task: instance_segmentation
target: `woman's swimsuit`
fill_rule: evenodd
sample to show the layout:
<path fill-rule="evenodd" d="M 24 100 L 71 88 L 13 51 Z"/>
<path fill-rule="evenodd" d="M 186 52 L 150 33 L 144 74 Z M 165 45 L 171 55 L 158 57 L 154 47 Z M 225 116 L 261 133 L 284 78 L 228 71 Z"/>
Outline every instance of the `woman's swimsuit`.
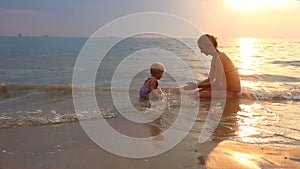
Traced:
<path fill-rule="evenodd" d="M 227 74 L 233 72 L 239 69 L 237 68 L 235 68 L 231 70 L 224 73 Z"/>
<path fill-rule="evenodd" d="M 231 92 L 227 92 L 227 97 L 230 98 L 241 98 L 242 96 L 241 92 L 239 91 L 235 91 Z M 229 71 L 225 72 L 225 74 L 227 74 L 238 70 L 239 69 L 235 67 L 235 68 Z"/>
<path fill-rule="evenodd" d="M 142 87 L 141 87 L 139 92 L 140 100 L 142 101 L 149 100 L 149 93 L 151 92 L 149 88 L 145 85 L 147 81 L 155 77 L 149 77 L 144 83 Z M 156 84 L 154 88 L 155 90 L 158 86 L 158 82 L 156 80 Z"/>

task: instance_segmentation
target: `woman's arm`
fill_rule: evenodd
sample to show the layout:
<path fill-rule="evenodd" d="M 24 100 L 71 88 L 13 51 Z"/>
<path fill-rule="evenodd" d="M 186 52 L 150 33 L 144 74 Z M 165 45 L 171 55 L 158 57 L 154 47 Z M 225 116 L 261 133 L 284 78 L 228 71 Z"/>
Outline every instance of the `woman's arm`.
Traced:
<path fill-rule="evenodd" d="M 203 81 L 198 83 L 197 86 L 199 88 L 203 88 L 201 89 L 206 88 L 211 88 L 211 84 L 210 79 L 207 79 Z"/>
<path fill-rule="evenodd" d="M 210 88 L 211 85 L 210 80 L 208 77 L 207 79 L 206 79 L 202 81 L 197 83 L 191 82 L 187 83 L 186 86 L 183 87 L 184 90 L 193 90 L 197 88 Z"/>

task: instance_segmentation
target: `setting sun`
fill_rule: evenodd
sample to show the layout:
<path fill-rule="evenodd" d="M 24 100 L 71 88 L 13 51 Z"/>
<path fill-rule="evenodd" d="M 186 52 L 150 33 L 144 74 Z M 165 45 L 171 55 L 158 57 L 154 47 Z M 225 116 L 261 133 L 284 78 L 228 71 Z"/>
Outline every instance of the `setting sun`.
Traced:
<path fill-rule="evenodd" d="M 229 6 L 236 9 L 243 10 L 251 10 L 268 9 L 283 9 L 289 7 L 291 4 L 286 0 L 224 0 L 224 3 Z"/>

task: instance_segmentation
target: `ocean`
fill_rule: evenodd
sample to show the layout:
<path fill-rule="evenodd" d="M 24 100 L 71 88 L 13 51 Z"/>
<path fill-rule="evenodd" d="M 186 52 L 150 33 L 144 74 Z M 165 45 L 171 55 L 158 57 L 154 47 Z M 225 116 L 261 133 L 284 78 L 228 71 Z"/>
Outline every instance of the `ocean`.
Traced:
<path fill-rule="evenodd" d="M 38 126 L 77 122 L 81 114 L 89 114 L 86 120 L 97 118 L 121 118 L 111 98 L 111 91 L 115 89 L 111 85 L 113 73 L 122 60 L 128 55 L 134 53 L 138 55 L 146 56 L 169 55 L 169 53 L 161 53 L 151 50 L 145 50 L 141 53 L 137 52 L 143 49 L 160 47 L 169 51 L 183 59 L 189 65 L 191 70 L 199 80 L 204 79 L 207 75 L 210 56 L 205 57 L 204 63 L 198 60 L 179 43 L 171 39 L 150 37 L 144 38 L 140 37 L 130 38 L 121 43 L 109 53 L 106 56 L 100 65 L 95 82 L 97 99 L 100 103 L 101 114 L 91 113 L 89 109 L 75 113 L 72 96 L 72 79 L 75 63 L 88 38 L 42 37 L 0 37 L 0 132 L 12 128 L 21 128 L 29 126 Z M 294 39 L 268 39 L 246 38 L 219 38 L 219 50 L 226 53 L 233 61 L 238 68 L 242 82 L 242 99 L 226 101 L 222 119 L 210 138 L 211 141 L 233 140 L 239 142 L 277 146 L 291 146 L 300 147 L 300 70 L 300 40 Z M 182 105 L 180 95 L 180 87 L 172 75 L 168 73 L 168 65 L 164 76 L 160 81 L 160 86 L 166 94 L 168 101 L 168 107 L 162 116 L 162 121 L 159 127 L 163 130 L 168 128 L 176 118 L 180 106 L 192 106 L 187 101 Z M 146 68 L 135 75 L 131 82 L 129 91 L 121 88 L 119 92 L 129 92 L 130 99 L 135 106 L 139 106 L 137 91 L 149 74 Z M 207 101 L 201 101 L 199 113 L 191 133 L 200 133 L 207 117 Z M 188 82 L 192 80 L 185 75 L 186 71 L 179 68 L 176 72 L 180 81 Z M 144 59 L 127 61 L 127 67 L 133 67 L 141 63 L 152 64 Z M 114 37 L 100 39 L 102 44 L 117 39 Z M 196 47 L 196 39 L 185 39 L 192 46 Z M 121 81 L 127 80 L 128 74 L 124 71 Z M 176 61 L 169 59 L 170 64 Z M 126 112 L 126 105 L 122 106 Z"/>

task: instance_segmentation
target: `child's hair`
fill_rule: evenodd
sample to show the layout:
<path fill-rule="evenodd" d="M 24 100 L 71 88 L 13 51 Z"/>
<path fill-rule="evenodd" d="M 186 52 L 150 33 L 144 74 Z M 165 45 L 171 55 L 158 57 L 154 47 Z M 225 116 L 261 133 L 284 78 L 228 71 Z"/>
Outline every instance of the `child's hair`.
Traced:
<path fill-rule="evenodd" d="M 201 36 L 198 40 L 197 44 L 201 43 L 201 42 L 203 39 L 204 38 L 208 39 L 217 50 L 218 45 L 217 38 L 217 37 L 212 36 L 214 35 L 205 34 Z"/>
<path fill-rule="evenodd" d="M 152 75 L 156 73 L 161 71 L 165 71 L 165 67 L 162 63 L 158 62 L 154 62 L 151 66 L 150 70 L 151 74 Z"/>

